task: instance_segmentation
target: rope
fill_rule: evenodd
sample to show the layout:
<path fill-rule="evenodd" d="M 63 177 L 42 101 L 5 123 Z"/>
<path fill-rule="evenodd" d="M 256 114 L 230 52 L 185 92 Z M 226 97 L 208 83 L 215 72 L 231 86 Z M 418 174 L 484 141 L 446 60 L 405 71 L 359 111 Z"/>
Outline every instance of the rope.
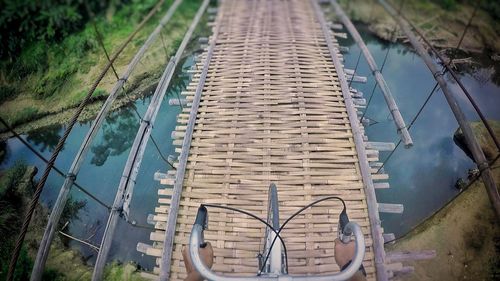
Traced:
<path fill-rule="evenodd" d="M 437 90 L 439 84 L 436 81 L 436 83 L 432 90 L 421 107 L 408 126 L 408 132 L 418 118 L 432 96 L 436 91 L 436 88 Z M 401 143 L 401 139 L 400 139 L 395 147 L 390 153 L 379 168 L 376 173 L 379 173 L 392 156 Z"/>
<path fill-rule="evenodd" d="M 12 281 L 13 279 L 15 269 L 22 245 L 24 241 L 29 225 L 43 189 L 50 172 L 54 166 L 55 162 L 67 139 L 73 127 L 76 123 L 83 110 L 90 100 L 97 87 L 113 63 L 135 36 L 143 27 L 145 24 L 157 11 L 161 7 L 165 0 L 160 0 L 157 4 L 140 23 L 134 31 L 119 48 L 99 75 L 78 107 L 76 111 L 68 123 L 68 125 L 63 135 L 55 148 L 51 157 L 37 186 L 34 194 L 30 202 L 29 207 L 24 219 L 19 236 L 18 236 L 9 266 L 6 281 Z"/>

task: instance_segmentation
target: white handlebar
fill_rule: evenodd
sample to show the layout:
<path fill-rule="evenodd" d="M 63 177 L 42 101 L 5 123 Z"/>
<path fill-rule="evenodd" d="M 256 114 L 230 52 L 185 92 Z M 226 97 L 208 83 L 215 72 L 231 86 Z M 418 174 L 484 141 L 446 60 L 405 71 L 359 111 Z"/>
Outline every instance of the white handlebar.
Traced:
<path fill-rule="evenodd" d="M 352 231 L 355 237 L 356 248 L 354 256 L 350 265 L 342 271 L 334 274 L 315 276 L 292 276 L 288 275 L 272 276 L 237 277 L 227 277 L 216 274 L 203 263 L 199 254 L 200 245 L 204 243 L 202 236 L 203 232 L 203 226 L 200 224 L 194 224 L 191 234 L 189 249 L 191 260 L 196 270 L 206 279 L 212 281 L 261 281 L 265 280 L 286 281 L 336 281 L 347 280 L 355 274 L 359 269 L 363 261 L 365 250 L 365 244 L 364 237 L 360 228 L 359 225 L 353 222 L 349 222 L 346 226 L 347 229 Z"/>

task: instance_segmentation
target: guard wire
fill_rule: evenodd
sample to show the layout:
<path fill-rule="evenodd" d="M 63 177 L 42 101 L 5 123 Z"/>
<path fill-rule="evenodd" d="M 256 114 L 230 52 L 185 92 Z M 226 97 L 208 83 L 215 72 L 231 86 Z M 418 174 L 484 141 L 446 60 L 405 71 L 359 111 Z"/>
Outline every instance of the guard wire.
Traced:
<path fill-rule="evenodd" d="M 0 122 L 24 145 L 32 152 L 41 160 L 45 163 L 47 164 L 49 161 L 39 152 L 26 141 L 11 127 L 10 127 L 4 119 L 0 117 Z M 79 190 L 95 201 L 99 204 L 108 209 L 108 212 L 111 208 L 111 207 L 99 199 L 94 195 L 90 192 L 88 191 L 78 183 L 77 184 L 76 179 L 73 183 Z M 69 175 L 64 174 L 55 164 L 53 168 L 56 173 L 65 178 Z"/>
<path fill-rule="evenodd" d="M 436 91 L 439 85 L 436 81 L 435 85 L 428 96 L 427 97 L 425 101 L 422 105 L 417 113 L 412 120 L 408 126 L 408 130 L 410 130 L 413 125 L 418 118 L 425 107 L 428 103 L 430 99 Z M 376 173 L 379 173 L 392 156 L 401 143 L 401 139 L 400 139 L 395 147 L 390 153 L 386 159 L 384 160 L 382 164 L 379 168 Z"/>

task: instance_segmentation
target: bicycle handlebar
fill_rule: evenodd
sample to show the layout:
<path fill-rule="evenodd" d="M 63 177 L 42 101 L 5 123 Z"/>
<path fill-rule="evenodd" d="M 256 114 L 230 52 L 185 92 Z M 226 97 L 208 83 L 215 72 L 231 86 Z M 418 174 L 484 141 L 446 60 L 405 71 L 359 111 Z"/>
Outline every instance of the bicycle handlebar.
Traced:
<path fill-rule="evenodd" d="M 265 280 L 286 281 L 337 281 L 346 280 L 353 276 L 359 269 L 362 263 L 364 257 L 365 247 L 365 243 L 363 234 L 359 225 L 353 222 L 349 222 L 345 227 L 346 230 L 350 231 L 354 234 L 356 246 L 355 254 L 350 265 L 342 271 L 334 274 L 317 276 L 292 276 L 288 275 L 270 276 L 236 277 L 232 276 L 228 277 L 219 275 L 214 272 L 203 263 L 199 254 L 200 245 L 204 245 L 205 243 L 203 236 L 203 232 L 207 225 L 207 209 L 203 206 L 200 208 L 191 232 L 189 250 L 192 263 L 196 270 L 206 279 L 212 281 L 261 281 Z"/>

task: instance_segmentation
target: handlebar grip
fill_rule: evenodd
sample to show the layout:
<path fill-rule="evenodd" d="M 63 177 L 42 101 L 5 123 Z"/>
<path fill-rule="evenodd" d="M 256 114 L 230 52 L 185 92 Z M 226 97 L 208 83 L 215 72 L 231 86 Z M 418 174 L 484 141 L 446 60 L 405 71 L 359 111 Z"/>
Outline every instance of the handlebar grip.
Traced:
<path fill-rule="evenodd" d="M 200 225 L 204 231 L 206 229 L 208 222 L 208 212 L 205 206 L 203 205 L 201 205 L 198 209 L 194 225 Z"/>

